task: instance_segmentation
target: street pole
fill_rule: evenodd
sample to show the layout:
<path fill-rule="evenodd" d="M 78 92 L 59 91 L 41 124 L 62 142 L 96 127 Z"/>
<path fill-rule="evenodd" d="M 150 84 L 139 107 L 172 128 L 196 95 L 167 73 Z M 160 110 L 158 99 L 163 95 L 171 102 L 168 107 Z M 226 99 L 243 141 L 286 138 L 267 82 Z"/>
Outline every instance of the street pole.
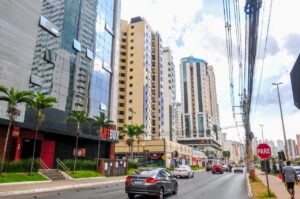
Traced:
<path fill-rule="evenodd" d="M 265 125 L 261 124 L 260 123 L 262 137 L 262 141 L 264 144 L 264 139 L 263 130 L 263 126 Z"/>
<path fill-rule="evenodd" d="M 267 163 L 268 160 L 264 160 L 265 165 L 264 163 L 265 167 L 265 172 L 267 184 L 268 194 L 269 198 L 271 195 L 270 194 L 269 181 L 268 176 Z"/>
<path fill-rule="evenodd" d="M 277 89 L 277 91 L 279 103 L 281 118 L 283 131 L 285 146 L 285 151 L 287 159 L 288 160 L 290 160 L 290 157 L 289 157 L 287 144 L 286 135 L 284 122 L 282 110 L 281 103 L 280 95 L 279 90 L 279 85 L 283 83 L 281 82 L 277 83 L 272 83 L 272 85 L 276 85 Z"/>

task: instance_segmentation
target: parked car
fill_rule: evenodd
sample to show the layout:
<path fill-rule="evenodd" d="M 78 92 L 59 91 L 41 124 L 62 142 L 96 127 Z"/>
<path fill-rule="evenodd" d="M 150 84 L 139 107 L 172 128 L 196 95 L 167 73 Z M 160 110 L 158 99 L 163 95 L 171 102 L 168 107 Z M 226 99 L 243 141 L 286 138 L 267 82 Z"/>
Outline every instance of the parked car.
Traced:
<path fill-rule="evenodd" d="M 137 195 L 141 195 L 154 196 L 158 199 L 163 199 L 165 194 L 169 193 L 176 194 L 177 194 L 178 188 L 178 184 L 176 178 L 174 178 L 172 174 L 166 170 L 161 168 L 159 169 L 154 169 L 149 171 L 145 171 L 137 172 L 127 177 L 125 183 L 125 191 L 128 195 L 129 198 L 132 199 Z"/>
<path fill-rule="evenodd" d="M 190 177 L 194 177 L 194 171 L 189 167 L 191 166 L 185 165 L 179 165 L 181 166 L 177 166 L 174 171 L 173 174 L 173 176 L 180 177 L 185 177 L 189 178 Z"/>
<path fill-rule="evenodd" d="M 229 168 L 228 165 L 224 165 L 226 164 L 222 165 L 223 171 L 225 172 L 229 172 Z"/>
<path fill-rule="evenodd" d="M 243 173 L 243 169 L 242 165 L 236 165 L 234 168 L 234 173 Z"/>
<path fill-rule="evenodd" d="M 300 166 L 291 166 L 296 170 L 297 180 L 300 181 Z"/>
<path fill-rule="evenodd" d="M 206 171 L 208 171 L 212 170 L 213 164 L 213 162 L 212 161 L 208 161 L 206 164 Z"/>
<path fill-rule="evenodd" d="M 217 164 L 213 165 L 212 169 L 212 173 L 215 174 L 215 173 L 219 173 L 223 174 L 224 170 L 223 172 L 223 167 L 220 165 Z"/>

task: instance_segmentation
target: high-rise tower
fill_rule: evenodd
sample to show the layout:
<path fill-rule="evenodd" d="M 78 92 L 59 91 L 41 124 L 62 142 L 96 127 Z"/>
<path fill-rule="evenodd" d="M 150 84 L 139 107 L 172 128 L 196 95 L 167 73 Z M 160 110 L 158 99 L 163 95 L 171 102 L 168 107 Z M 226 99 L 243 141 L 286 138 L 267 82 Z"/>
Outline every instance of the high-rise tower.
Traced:
<path fill-rule="evenodd" d="M 215 77 L 213 69 L 206 61 L 192 57 L 181 58 L 180 72 L 181 70 L 181 92 L 182 106 L 183 136 L 179 139 L 179 143 L 186 144 L 202 150 L 214 150 L 221 151 L 221 142 L 219 129 L 219 116 L 216 92 Z"/>

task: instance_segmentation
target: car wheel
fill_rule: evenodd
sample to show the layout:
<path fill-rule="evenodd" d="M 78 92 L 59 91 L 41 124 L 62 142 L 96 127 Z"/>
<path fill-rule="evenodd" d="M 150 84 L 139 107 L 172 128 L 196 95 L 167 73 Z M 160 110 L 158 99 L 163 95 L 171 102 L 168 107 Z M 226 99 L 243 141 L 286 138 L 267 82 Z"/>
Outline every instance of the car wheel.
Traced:
<path fill-rule="evenodd" d="M 194 173 L 193 171 L 192 178 L 194 177 Z"/>
<path fill-rule="evenodd" d="M 157 199 L 163 199 L 164 197 L 164 189 L 162 187 L 159 192 L 159 196 L 158 194 Z"/>
<path fill-rule="evenodd" d="M 128 196 L 129 199 L 134 199 L 135 194 L 133 194 L 129 193 Z"/>
<path fill-rule="evenodd" d="M 174 186 L 173 194 L 176 195 L 178 191 L 178 184 L 176 182 Z"/>

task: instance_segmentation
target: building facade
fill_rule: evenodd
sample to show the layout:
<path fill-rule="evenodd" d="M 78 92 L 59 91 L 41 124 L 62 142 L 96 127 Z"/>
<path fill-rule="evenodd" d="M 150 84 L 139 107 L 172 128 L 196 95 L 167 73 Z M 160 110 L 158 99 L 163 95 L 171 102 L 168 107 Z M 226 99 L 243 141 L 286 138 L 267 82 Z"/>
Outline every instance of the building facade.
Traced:
<path fill-rule="evenodd" d="M 181 138 L 183 138 L 182 120 L 182 104 L 179 102 L 175 102 L 174 106 L 175 110 L 175 126 L 177 134 L 176 140 L 175 138 L 174 140 L 176 141 Z"/>
<path fill-rule="evenodd" d="M 29 85 L 30 73 L 32 65 L 33 55 L 38 29 L 39 18 L 42 5 L 42 0 L 32 1 L 29 0 L 19 1 L 4 0 L 0 2 L 0 36 L 1 34 L 0 44 L 1 48 L 0 53 L 0 84 L 10 88 L 12 87 L 18 90 L 29 90 Z M 7 103 L 3 101 L 0 101 L 0 118 L 8 119 L 7 112 Z M 15 119 L 18 121 L 24 121 L 25 104 L 20 106 L 21 116 Z"/>
<path fill-rule="evenodd" d="M 176 93 L 175 76 L 175 66 L 173 62 L 173 59 L 170 48 L 166 47 L 163 50 L 162 62 L 163 72 L 162 82 L 163 88 L 162 90 L 163 94 L 163 119 L 161 127 L 161 137 L 168 140 L 172 141 L 176 141 L 177 137 L 176 125 L 175 110 Z"/>
<path fill-rule="evenodd" d="M 300 155 L 300 134 L 296 134 L 297 146 L 297 154 Z"/>
<path fill-rule="evenodd" d="M 69 159 L 74 157 L 74 146 L 76 135 L 76 126 L 74 122 L 65 121 L 70 110 L 86 110 L 89 116 L 98 116 L 100 111 L 105 113 L 110 120 L 116 121 L 116 117 L 118 73 L 118 58 L 120 19 L 120 0 L 115 0 L 57 1 L 45 0 L 30 4 L 29 1 L 24 1 L 26 6 L 10 1 L 5 8 L 2 3 L 0 7 L 4 9 L 11 8 L 5 12 L 16 13 L 19 7 L 21 20 L 14 25 L 20 28 L 16 33 L 21 34 L 24 28 L 24 35 L 30 44 L 27 49 L 20 48 L 18 38 L 7 45 L 18 47 L 22 50 L 26 59 L 23 66 L 26 71 L 22 76 L 27 82 L 27 87 L 35 92 L 40 92 L 56 98 L 58 102 L 53 109 L 42 111 L 45 115 L 45 120 L 39 129 L 35 158 L 41 158 L 51 169 L 55 164 L 55 158 Z M 101 143 L 100 158 L 114 158 L 114 143 L 117 139 L 117 133 L 108 129 L 100 133 L 98 127 L 86 124 L 81 125 L 78 145 L 82 153 L 79 158 L 86 159 L 94 159 L 97 154 L 97 146 L 100 134 Z M 33 146 L 35 122 L 35 112 L 27 109 L 23 122 L 16 122 L 14 128 L 15 133 L 9 138 L 8 148 L 6 156 L 8 160 L 26 159 L 31 157 Z M 1 133 L 6 132 L 8 120 L 0 119 L 0 142 L 2 143 L 4 137 Z M 9 27 L 17 21 L 6 19 L 5 24 L 4 34 L 9 35 Z M 19 70 L 16 66 L 12 66 L 12 70 Z M 22 28 L 22 24 L 17 23 L 22 23 L 26 26 Z M 30 62 L 30 53 L 32 53 Z"/>
<path fill-rule="evenodd" d="M 292 139 L 288 139 L 287 142 L 289 155 L 292 161 L 293 160 L 296 158 L 297 154 L 297 150 L 295 142 L 296 141 Z"/>
<path fill-rule="evenodd" d="M 179 143 L 186 144 L 200 150 L 208 150 L 221 151 L 221 145 L 219 121 L 219 115 L 216 92 L 215 77 L 213 67 L 208 65 L 206 61 L 192 57 L 181 58 L 180 70 L 181 72 L 181 96 L 183 117 L 183 137 L 179 139 Z"/>
<path fill-rule="evenodd" d="M 123 129 L 125 124 L 133 124 L 144 125 L 146 133 L 144 139 L 157 139 L 161 138 L 163 119 L 163 105 L 164 97 L 162 94 L 163 90 L 162 80 L 163 76 L 162 63 L 162 55 L 163 51 L 161 38 L 159 34 L 153 31 L 146 20 L 140 17 L 133 17 L 129 23 L 123 19 L 121 22 L 120 59 L 119 61 L 120 65 L 119 72 L 120 79 L 119 83 L 118 106 L 118 120 L 117 125 L 119 130 Z"/>

